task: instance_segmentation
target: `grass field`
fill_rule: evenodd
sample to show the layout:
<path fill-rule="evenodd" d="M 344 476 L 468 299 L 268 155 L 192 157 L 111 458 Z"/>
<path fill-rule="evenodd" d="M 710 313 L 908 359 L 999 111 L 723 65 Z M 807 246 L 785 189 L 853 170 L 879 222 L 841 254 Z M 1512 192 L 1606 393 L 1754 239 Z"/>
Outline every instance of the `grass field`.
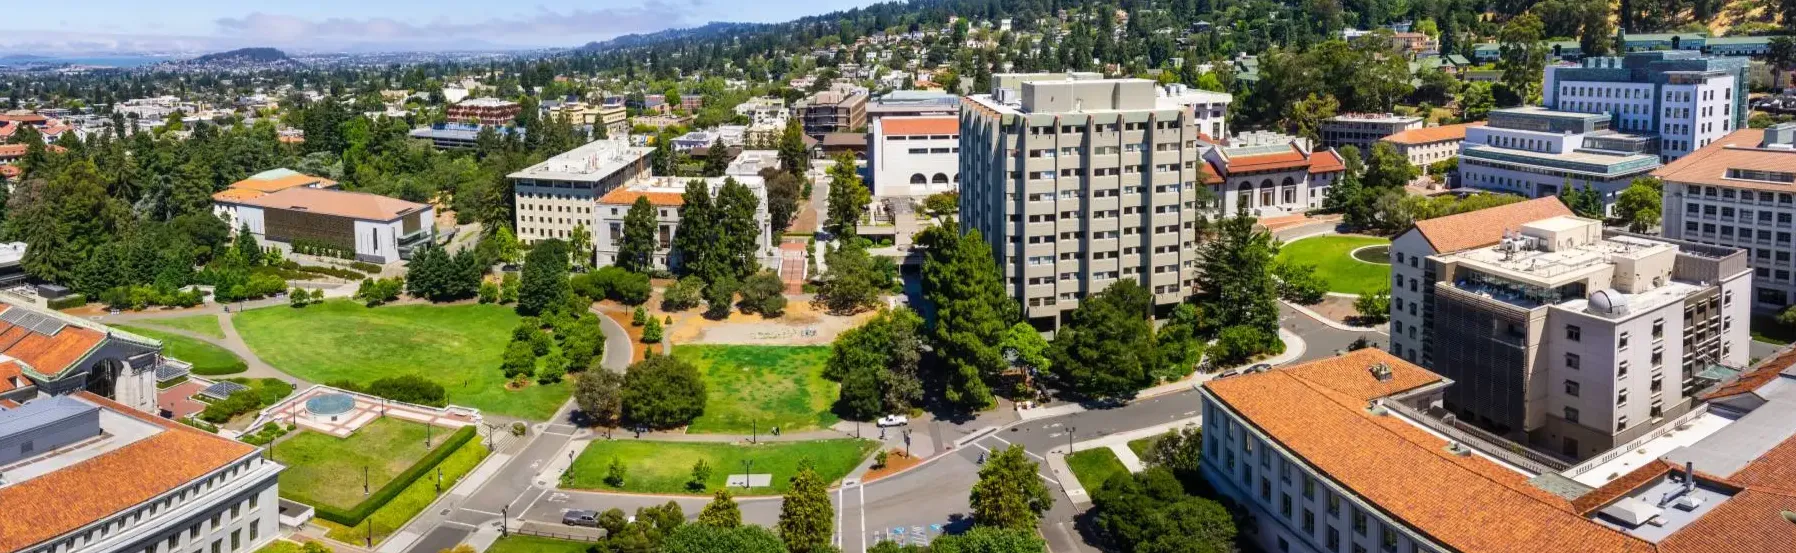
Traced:
<path fill-rule="evenodd" d="M 595 544 L 588 542 L 565 540 L 518 534 L 513 534 L 508 536 L 500 538 L 487 549 L 487 553 L 584 553 Z"/>
<path fill-rule="evenodd" d="M 876 449 L 877 443 L 869 440 L 833 439 L 827 440 L 746 445 L 696 442 L 594 441 L 578 456 L 565 486 L 579 489 L 610 490 L 651 493 L 707 495 L 726 484 L 729 474 L 743 474 L 745 461 L 752 461 L 751 474 L 772 474 L 772 486 L 733 491 L 746 494 L 775 494 L 785 491 L 801 459 L 810 458 L 822 479 L 832 482 L 846 475 Z M 698 460 L 703 460 L 713 469 L 704 491 L 688 488 L 692 468 Z M 626 468 L 625 483 L 620 489 L 604 483 L 612 458 L 620 459 Z"/>
<path fill-rule="evenodd" d="M 159 319 L 151 319 L 144 321 L 155 325 L 187 331 L 215 338 L 221 339 L 225 337 L 215 315 L 208 314 L 184 317 Z"/>
<path fill-rule="evenodd" d="M 483 441 L 475 439 L 465 443 L 437 465 L 442 475 L 442 491 L 438 491 L 435 470 L 419 478 L 385 505 L 371 513 L 363 524 L 352 528 L 319 519 L 313 521 L 327 528 L 327 537 L 348 543 L 357 543 L 371 532 L 376 544 L 380 543 L 425 509 L 442 493 L 446 492 L 464 476 L 470 472 L 490 453 Z"/>
<path fill-rule="evenodd" d="M 1128 475 L 1128 471 L 1108 447 L 1079 451 L 1067 456 L 1066 461 L 1070 469 L 1078 479 L 1081 486 L 1089 491 L 1098 489 L 1111 478 L 1118 475 Z"/>
<path fill-rule="evenodd" d="M 830 353 L 828 347 L 749 346 L 738 345 L 678 345 L 673 354 L 692 363 L 706 378 L 708 398 L 704 414 L 687 429 L 694 433 L 725 433 L 748 434 L 757 429 L 764 434 L 771 426 L 778 426 L 783 433 L 826 428 L 840 420 L 830 410 L 838 394 L 838 385 L 821 376 Z"/>
<path fill-rule="evenodd" d="M 567 382 L 548 385 L 532 384 L 520 390 L 509 390 L 500 368 L 501 355 L 519 318 L 511 308 L 492 305 L 465 305 L 447 306 L 413 305 L 370 308 L 347 301 L 329 301 L 303 308 L 270 308 L 250 310 L 237 315 L 233 322 L 247 344 L 263 360 L 306 381 L 325 383 L 344 379 L 364 384 L 383 377 L 415 373 L 445 386 L 450 403 L 478 408 L 493 414 L 541 420 L 549 419 L 571 393 Z"/>
<path fill-rule="evenodd" d="M 1355 259 L 1349 254 L 1354 250 L 1366 246 L 1389 245 L 1390 241 L 1382 238 L 1361 236 L 1327 235 L 1297 240 L 1284 245 L 1278 254 L 1279 259 L 1313 264 L 1317 266 L 1316 274 L 1326 282 L 1329 291 L 1353 294 L 1369 293 L 1387 284 L 1390 279 L 1390 266 L 1363 262 Z"/>
<path fill-rule="evenodd" d="M 351 509 L 364 499 L 363 474 L 366 467 L 368 481 L 367 490 L 377 490 L 424 456 L 425 425 L 392 418 L 382 418 L 362 428 L 347 438 L 342 439 L 307 430 L 273 445 L 274 458 L 288 467 L 279 477 L 282 495 L 290 499 L 316 505 L 328 505 L 344 510 Z M 448 437 L 450 430 L 433 430 L 433 436 Z M 442 444 L 440 438 L 433 445 Z"/>
<path fill-rule="evenodd" d="M 1160 439 L 1164 438 L 1168 434 L 1160 434 L 1150 437 L 1129 441 L 1127 445 L 1135 454 L 1145 462 L 1147 454 Z"/>
<path fill-rule="evenodd" d="M 246 363 L 233 353 L 218 346 L 195 339 L 145 327 L 128 325 L 114 325 L 124 330 L 159 340 L 163 342 L 165 355 L 194 364 L 192 373 L 207 376 L 234 374 L 248 369 Z"/>

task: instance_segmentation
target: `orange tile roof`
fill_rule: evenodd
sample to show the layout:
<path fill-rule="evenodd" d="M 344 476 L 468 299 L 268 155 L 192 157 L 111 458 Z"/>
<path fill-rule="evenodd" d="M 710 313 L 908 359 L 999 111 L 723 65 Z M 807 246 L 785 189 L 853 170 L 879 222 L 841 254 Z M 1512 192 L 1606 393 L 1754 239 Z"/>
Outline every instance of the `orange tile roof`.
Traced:
<path fill-rule="evenodd" d="M 275 192 L 291 188 L 315 185 L 320 188 L 334 188 L 338 186 L 337 182 L 329 179 L 302 174 L 294 174 L 271 179 L 260 179 L 250 178 L 238 181 L 230 185 L 229 188 L 254 190 L 264 192 Z"/>
<path fill-rule="evenodd" d="M 1796 494 L 1796 438 L 1789 438 L 1764 453 L 1727 478 L 1730 482 L 1753 489 L 1772 489 L 1787 493 Z"/>
<path fill-rule="evenodd" d="M 1344 172 L 1346 168 L 1344 161 L 1335 150 L 1330 149 L 1312 154 L 1309 172 L 1313 174 L 1331 172 Z"/>
<path fill-rule="evenodd" d="M 1231 174 L 1288 169 L 1307 166 L 1309 162 L 1302 153 L 1294 148 L 1285 152 L 1239 156 L 1228 157 L 1227 170 Z"/>
<path fill-rule="evenodd" d="M 1502 233 L 1519 227 L 1523 224 L 1560 215 L 1573 215 L 1557 197 L 1544 197 L 1470 212 L 1417 221 L 1414 226 L 1433 247 L 1437 253 L 1449 253 L 1498 243 L 1502 238 Z"/>
<path fill-rule="evenodd" d="M 1783 192 L 1796 192 L 1794 184 L 1724 178 L 1728 169 L 1733 168 L 1778 172 L 1796 173 L 1796 150 L 1767 150 L 1758 148 L 1763 139 L 1764 129 L 1740 129 L 1654 171 L 1653 175 L 1670 182 Z"/>
<path fill-rule="evenodd" d="M 1776 379 L 1782 371 L 1796 364 L 1796 348 L 1787 348 L 1778 352 L 1770 358 L 1765 360 L 1701 397 L 1704 402 L 1752 392 L 1761 386 Z"/>
<path fill-rule="evenodd" d="M 427 205 L 370 193 L 300 187 L 287 189 L 254 197 L 237 199 L 234 203 L 273 209 L 310 212 L 373 221 L 389 221 L 428 208 Z"/>
<path fill-rule="evenodd" d="M 116 412 L 161 426 L 163 431 L 70 466 L 0 489 L 0 504 L 7 508 L 0 512 L 0 551 L 17 551 L 57 537 L 166 493 L 256 452 L 257 448 L 143 413 L 84 391 L 75 396 Z"/>
<path fill-rule="evenodd" d="M 957 117 L 889 117 L 880 119 L 881 131 L 888 136 L 947 135 L 957 135 L 959 130 Z"/>
<path fill-rule="evenodd" d="M 1572 506 L 1575 511 L 1586 516 L 1620 499 L 1641 486 L 1657 480 L 1678 467 L 1672 463 L 1662 460 L 1654 460 L 1628 473 L 1622 475 L 1589 492 L 1572 500 Z"/>
<path fill-rule="evenodd" d="M 1439 381 L 1439 376 L 1373 348 L 1302 365 L 1207 382 L 1203 388 L 1234 412 L 1320 473 L 1449 549 L 1469 552 L 1558 553 L 1651 551 L 1647 543 L 1589 521 L 1574 513 L 1568 501 L 1533 487 L 1525 476 L 1477 455 L 1461 457 L 1446 451 L 1447 442 L 1394 416 L 1377 416 L 1366 411 L 1366 400 L 1379 394 L 1389 394 Z M 1393 369 L 1391 382 L 1377 383 L 1365 367 L 1380 361 Z"/>
<path fill-rule="evenodd" d="M 228 188 L 216 193 L 211 196 L 216 200 L 228 202 L 233 202 L 260 197 L 267 194 L 266 192 L 245 188 Z"/>
<path fill-rule="evenodd" d="M 1383 141 L 1406 145 L 1423 144 L 1452 140 L 1463 141 L 1467 128 L 1484 126 L 1486 123 L 1482 121 L 1475 122 L 1436 126 L 1402 131 L 1385 137 Z"/>
<path fill-rule="evenodd" d="M 24 144 L 5 144 L 0 146 L 0 158 L 16 158 L 24 155 L 28 146 Z"/>
<path fill-rule="evenodd" d="M 71 325 L 65 327 L 53 336 L 47 336 L 0 320 L 0 353 L 17 360 L 35 373 L 51 378 L 55 378 L 82 359 L 107 337 L 101 333 L 88 328 Z M 0 313 L 13 309 L 24 309 L 19 307 L 7 305 Z"/>
<path fill-rule="evenodd" d="M 624 187 L 619 187 L 609 192 L 599 199 L 598 203 L 613 205 L 632 205 L 638 197 L 646 197 L 651 205 L 676 207 L 683 205 L 683 194 L 674 192 L 641 191 L 628 189 Z"/>
<path fill-rule="evenodd" d="M 14 380 L 22 378 L 22 370 L 17 361 L 10 360 L 0 364 L 0 392 L 4 392 L 11 391 L 20 387 L 13 384 Z"/>
<path fill-rule="evenodd" d="M 1223 184 L 1225 182 L 1214 165 L 1214 162 L 1206 160 L 1198 168 L 1204 184 L 1211 185 Z"/>

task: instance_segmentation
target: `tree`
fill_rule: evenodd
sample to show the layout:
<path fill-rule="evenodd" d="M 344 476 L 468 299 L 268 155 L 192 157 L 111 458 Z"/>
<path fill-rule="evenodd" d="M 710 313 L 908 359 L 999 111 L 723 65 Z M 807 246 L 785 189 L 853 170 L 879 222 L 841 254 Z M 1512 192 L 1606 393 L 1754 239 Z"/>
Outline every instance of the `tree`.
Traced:
<path fill-rule="evenodd" d="M 261 265 L 263 253 L 256 239 L 246 223 L 241 225 L 234 239 L 233 250 L 243 262 L 252 267 Z"/>
<path fill-rule="evenodd" d="M 1360 183 L 1367 188 L 1381 191 L 1387 189 L 1400 189 L 1419 175 L 1420 170 L 1409 162 L 1408 158 L 1396 150 L 1395 146 L 1388 142 L 1380 141 L 1373 146 Z"/>
<path fill-rule="evenodd" d="M 1320 125 L 1322 121 L 1335 116 L 1341 104 L 1332 95 L 1324 94 L 1320 96 L 1313 93 L 1306 98 L 1290 104 L 1285 113 L 1284 128 L 1297 136 L 1310 139 L 1314 143 L 1320 143 Z"/>
<path fill-rule="evenodd" d="M 621 415 L 623 375 L 609 370 L 591 370 L 581 375 L 575 382 L 574 398 L 585 419 L 598 426 L 615 427 Z"/>
<path fill-rule="evenodd" d="M 712 473 L 712 469 L 705 460 L 700 459 L 693 465 L 688 483 L 688 488 L 701 491 L 707 487 L 709 479 Z"/>
<path fill-rule="evenodd" d="M 1298 263 L 1293 261 L 1277 260 L 1271 269 L 1278 282 L 1279 295 L 1284 300 L 1303 305 L 1313 305 L 1321 302 L 1327 293 L 1325 282 L 1315 274 L 1316 266 L 1312 264 Z"/>
<path fill-rule="evenodd" d="M 606 484 L 616 488 L 622 488 L 625 484 L 627 473 L 627 468 L 618 456 L 614 456 L 607 468 L 607 474 L 604 480 Z"/>
<path fill-rule="evenodd" d="M 740 285 L 734 278 L 726 275 L 708 285 L 704 290 L 704 294 L 707 304 L 707 309 L 703 315 L 710 318 L 720 320 L 728 317 L 734 305 L 737 291 Z"/>
<path fill-rule="evenodd" d="M 761 171 L 767 195 L 767 206 L 772 230 L 777 233 L 786 231 L 797 212 L 802 187 L 798 177 L 775 168 L 766 168 Z"/>
<path fill-rule="evenodd" d="M 970 499 L 975 524 L 979 526 L 1022 531 L 1033 531 L 1042 513 L 1052 506 L 1054 498 L 1038 476 L 1038 465 L 1027 458 L 1021 445 L 1013 444 L 1007 448 L 993 454 L 979 470 L 979 480 L 972 489 Z"/>
<path fill-rule="evenodd" d="M 827 494 L 827 485 L 816 473 L 810 461 L 806 459 L 800 461 L 799 468 L 783 500 L 777 526 L 780 538 L 791 553 L 819 553 L 828 551 L 833 531 L 834 511 Z"/>
<path fill-rule="evenodd" d="M 758 257 L 759 239 L 763 230 L 755 218 L 761 202 L 751 189 L 732 178 L 726 178 L 717 193 L 716 206 L 717 223 L 715 241 L 718 254 L 718 276 L 729 276 L 739 281 L 748 278 L 761 268 Z"/>
<path fill-rule="evenodd" d="M 645 343 L 659 343 L 663 338 L 664 329 L 660 319 L 651 317 L 647 320 L 641 340 Z"/>
<path fill-rule="evenodd" d="M 702 299 L 701 295 L 705 286 L 703 280 L 696 276 L 688 276 L 680 279 L 665 289 L 663 296 L 662 310 L 675 312 L 687 310 L 697 306 Z"/>
<path fill-rule="evenodd" d="M 653 174 L 664 176 L 675 176 L 678 165 L 677 154 L 672 147 L 673 136 L 664 129 L 653 138 L 655 138 L 653 150 L 650 155 L 651 161 L 651 170 Z"/>
<path fill-rule="evenodd" d="M 1268 333 L 1275 333 L 1278 327 L 1278 288 L 1270 270 L 1278 250 L 1270 234 L 1255 225 L 1254 219 L 1243 214 L 1220 221 L 1216 226 L 1216 235 L 1199 247 L 1203 270 L 1198 276 L 1198 290 L 1204 299 L 1205 315 L 1214 328 L 1242 325 L 1252 326 Z"/>
<path fill-rule="evenodd" d="M 526 259 L 518 295 L 518 313 L 528 316 L 540 315 L 565 307 L 571 292 L 568 276 L 569 272 L 567 243 L 559 239 L 548 239 L 536 243 Z"/>
<path fill-rule="evenodd" d="M 1384 286 L 1368 294 L 1362 294 L 1355 302 L 1354 306 L 1362 318 L 1370 322 L 1382 322 L 1388 319 L 1390 308 L 1390 290 L 1389 286 Z"/>
<path fill-rule="evenodd" d="M 718 217 L 708 183 L 701 179 L 695 179 L 687 183 L 682 195 L 681 220 L 673 238 L 672 249 L 678 260 L 678 268 L 681 274 L 698 277 L 704 282 L 710 282 L 723 272 L 718 229 Z"/>
<path fill-rule="evenodd" d="M 591 232 L 584 223 L 577 223 L 569 236 L 569 250 L 572 267 L 575 271 L 584 272 L 590 268 L 593 261 L 594 249 Z"/>
<path fill-rule="evenodd" d="M 786 286 L 784 281 L 773 271 L 764 271 L 755 274 L 743 282 L 740 290 L 741 298 L 740 304 L 744 312 L 761 314 L 763 317 L 774 318 L 782 315 L 787 304 L 787 300 L 784 294 Z"/>
<path fill-rule="evenodd" d="M 830 183 L 827 204 L 827 215 L 823 229 L 842 241 L 850 241 L 857 236 L 857 228 L 862 216 L 866 213 L 871 200 L 870 192 L 863 183 L 856 167 L 853 157 L 845 152 L 837 156 L 828 172 Z"/>
<path fill-rule="evenodd" d="M 1076 393 L 1093 398 L 1107 398 L 1125 396 L 1153 382 L 1150 371 L 1160 366 L 1153 327 L 1148 319 L 1153 303 L 1151 294 L 1133 280 L 1120 280 L 1082 301 L 1072 313 L 1069 322 L 1058 331 L 1049 351 L 1053 372 Z"/>
<path fill-rule="evenodd" d="M 514 303 L 518 301 L 519 293 L 519 278 L 518 273 L 508 272 L 502 275 L 499 287 L 499 302 L 502 304 Z"/>
<path fill-rule="evenodd" d="M 1777 36 L 1770 39 L 1768 43 L 1768 52 L 1765 59 L 1778 71 L 1787 71 L 1796 66 L 1796 40 L 1788 36 Z M 1796 25 L 1796 18 L 1785 18 L 1786 25 Z M 1786 2 L 1786 3 L 1796 8 L 1796 2 Z"/>
<path fill-rule="evenodd" d="M 622 410 L 625 420 L 656 428 L 672 428 L 688 424 L 703 413 L 706 401 L 706 384 L 696 368 L 684 360 L 670 356 L 650 355 L 649 357 L 630 366 L 626 372 L 621 390 Z"/>
<path fill-rule="evenodd" d="M 1615 204 L 1615 212 L 1617 217 L 1626 223 L 1630 231 L 1644 233 L 1657 226 L 1661 218 L 1662 182 L 1655 177 L 1639 177 L 1632 181 L 1629 187 L 1619 195 Z"/>
<path fill-rule="evenodd" d="M 1531 104 L 1538 101 L 1548 50 L 1543 38 L 1544 29 L 1541 20 L 1532 13 L 1525 13 L 1509 20 L 1498 33 L 1499 55 L 1496 68 L 1504 73 L 1500 80 L 1507 88 L 1518 96 L 1522 104 Z"/>
<path fill-rule="evenodd" d="M 1580 187 L 1575 187 L 1568 182 L 1559 191 L 1560 200 L 1577 216 L 1589 218 L 1602 219 L 1605 215 L 1605 208 L 1602 195 L 1593 185 L 1587 185 Z"/>
<path fill-rule="evenodd" d="M 832 344 L 830 357 L 826 363 L 824 377 L 842 381 L 838 405 L 844 415 L 853 420 L 870 420 L 884 414 L 908 411 L 922 399 L 922 386 L 919 368 L 922 355 L 922 319 L 909 309 L 884 310 L 863 325 L 843 333 Z"/>
<path fill-rule="evenodd" d="M 778 155 L 781 167 L 787 172 L 801 181 L 807 178 L 806 174 L 811 168 L 808 150 L 804 143 L 804 135 L 801 118 L 791 116 L 788 120 L 779 140 Z"/>
<path fill-rule="evenodd" d="M 856 313 L 878 305 L 880 296 L 890 283 L 880 281 L 882 274 L 874 270 L 873 261 L 859 240 L 850 239 L 825 256 L 827 269 L 823 275 L 814 301 L 834 314 L 843 315 Z"/>
<path fill-rule="evenodd" d="M 735 528 L 742 525 L 741 515 L 739 505 L 734 501 L 731 493 L 726 489 L 719 489 L 715 493 L 712 501 L 706 505 L 699 515 L 697 522 L 702 525 L 706 525 L 719 528 Z"/>
<path fill-rule="evenodd" d="M 730 161 L 729 150 L 723 143 L 720 135 L 707 150 L 704 166 L 704 177 L 723 177 Z"/>
<path fill-rule="evenodd" d="M 661 553 L 713 553 L 720 552 L 743 553 L 787 553 L 787 549 L 778 536 L 761 526 L 720 526 L 704 524 L 702 514 L 700 524 L 681 525 L 665 536 L 656 552 Z"/>
<path fill-rule="evenodd" d="M 928 547 L 928 553 L 1040 553 L 1046 551 L 1046 542 L 1035 529 L 1023 530 L 986 527 L 975 527 L 963 533 L 943 535 L 931 542 Z"/>
<path fill-rule="evenodd" d="M 924 231 L 917 242 L 926 251 L 922 272 L 923 295 L 937 308 L 932 342 L 944 370 L 945 397 L 950 403 L 975 410 L 989 406 L 994 399 L 986 382 L 1008 367 L 998 346 L 1010 327 L 1021 319 L 1017 303 L 1006 294 L 1003 278 L 992 256 L 990 246 L 978 231 L 970 231 L 962 237 L 953 231 L 958 225 L 944 224 Z"/>
<path fill-rule="evenodd" d="M 653 257 L 656 247 L 657 220 L 654 208 L 646 196 L 638 196 L 625 215 L 622 240 L 618 249 L 617 265 L 632 272 L 647 274 L 653 267 Z"/>
<path fill-rule="evenodd" d="M 521 248 L 509 225 L 500 224 L 492 237 L 487 239 L 493 242 L 498 262 L 506 264 L 515 264 L 521 260 L 520 254 Z"/>
<path fill-rule="evenodd" d="M 1216 501 L 1187 494 L 1178 477 L 1165 467 L 1155 466 L 1140 473 L 1112 478 L 1093 492 L 1092 527 L 1110 544 L 1122 551 L 1191 552 L 1220 552 L 1233 551 L 1238 528 L 1229 510 Z"/>
<path fill-rule="evenodd" d="M 502 371 L 506 378 L 514 381 L 528 378 L 535 373 L 536 357 L 528 341 L 520 340 L 512 340 L 502 355 Z"/>

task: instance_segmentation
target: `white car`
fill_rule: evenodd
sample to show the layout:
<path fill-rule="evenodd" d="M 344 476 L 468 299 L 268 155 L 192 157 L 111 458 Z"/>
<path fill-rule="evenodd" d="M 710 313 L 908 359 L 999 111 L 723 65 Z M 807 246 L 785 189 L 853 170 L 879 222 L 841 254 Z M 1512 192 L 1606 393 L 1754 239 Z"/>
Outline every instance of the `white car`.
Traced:
<path fill-rule="evenodd" d="M 888 415 L 881 418 L 875 423 L 880 427 L 890 427 L 906 425 L 908 421 L 907 417 L 902 415 Z"/>

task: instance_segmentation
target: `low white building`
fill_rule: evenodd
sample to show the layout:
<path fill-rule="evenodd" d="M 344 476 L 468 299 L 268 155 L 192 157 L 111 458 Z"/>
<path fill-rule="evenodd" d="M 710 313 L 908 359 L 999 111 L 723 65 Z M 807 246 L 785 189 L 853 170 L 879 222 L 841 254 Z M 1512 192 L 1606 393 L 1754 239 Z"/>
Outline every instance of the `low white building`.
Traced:
<path fill-rule="evenodd" d="M 1607 210 L 1620 194 L 1635 178 L 1645 176 L 1661 166 L 1660 157 L 1651 152 L 1657 137 L 1611 131 L 1612 115 L 1557 111 L 1534 107 L 1492 110 L 1486 126 L 1468 128 L 1460 149 L 1460 186 L 1509 193 L 1534 198 L 1558 195 L 1563 190 L 1581 190 L 1589 186 L 1599 192 Z"/>
<path fill-rule="evenodd" d="M 1227 146 L 1204 144 L 1199 177 L 1211 190 L 1215 203 L 1210 207 L 1230 215 L 1242 207 L 1258 217 L 1280 216 L 1320 208 L 1327 191 L 1346 171 L 1344 160 L 1333 150 L 1313 151 L 1306 147 L 1307 141 L 1273 134 L 1244 134 Z M 1125 144 L 1123 152 L 1129 152 L 1129 146 Z"/>
<path fill-rule="evenodd" d="M 1468 128 L 1484 126 L 1482 121 L 1406 130 L 1386 137 L 1380 141 L 1392 144 L 1400 154 L 1404 155 L 1412 165 L 1424 168 L 1431 164 L 1456 158 L 1459 154 L 1460 144 L 1464 141 Z"/>
<path fill-rule="evenodd" d="M 959 182 L 959 122 L 956 116 L 891 116 L 873 120 L 868 136 L 868 162 L 873 197 L 926 196 L 932 194 L 957 190 Z"/>
<path fill-rule="evenodd" d="M 284 467 L 264 457 L 259 448 L 138 411 L 88 392 L 46 397 L 0 411 L 0 511 L 7 521 L 0 533 L 0 551 L 30 553 L 251 553 L 277 538 L 279 529 L 278 475 Z"/>
<path fill-rule="evenodd" d="M 623 239 L 625 218 L 638 198 L 646 198 L 655 210 L 657 224 L 656 247 L 651 264 L 658 269 L 670 269 L 680 262 L 671 248 L 682 218 L 683 197 L 687 184 L 695 180 L 704 180 L 714 200 L 727 180 L 732 179 L 748 187 L 756 197 L 757 205 L 755 216 L 757 257 L 766 267 L 776 268 L 777 255 L 774 249 L 764 179 L 737 170 L 724 177 L 697 179 L 678 177 L 648 177 L 627 183 L 610 191 L 596 201 L 595 208 L 597 224 L 593 236 L 597 266 L 615 265 Z"/>
<path fill-rule="evenodd" d="M 262 173 L 213 195 L 213 212 L 235 232 L 246 225 L 259 241 L 290 247 L 297 242 L 331 246 L 353 252 L 358 260 L 386 264 L 409 257 L 413 249 L 429 242 L 434 235 L 435 212 L 432 206 L 369 193 L 338 190 L 335 182 L 285 170 Z M 258 177 L 284 171 L 280 178 L 262 179 Z"/>

